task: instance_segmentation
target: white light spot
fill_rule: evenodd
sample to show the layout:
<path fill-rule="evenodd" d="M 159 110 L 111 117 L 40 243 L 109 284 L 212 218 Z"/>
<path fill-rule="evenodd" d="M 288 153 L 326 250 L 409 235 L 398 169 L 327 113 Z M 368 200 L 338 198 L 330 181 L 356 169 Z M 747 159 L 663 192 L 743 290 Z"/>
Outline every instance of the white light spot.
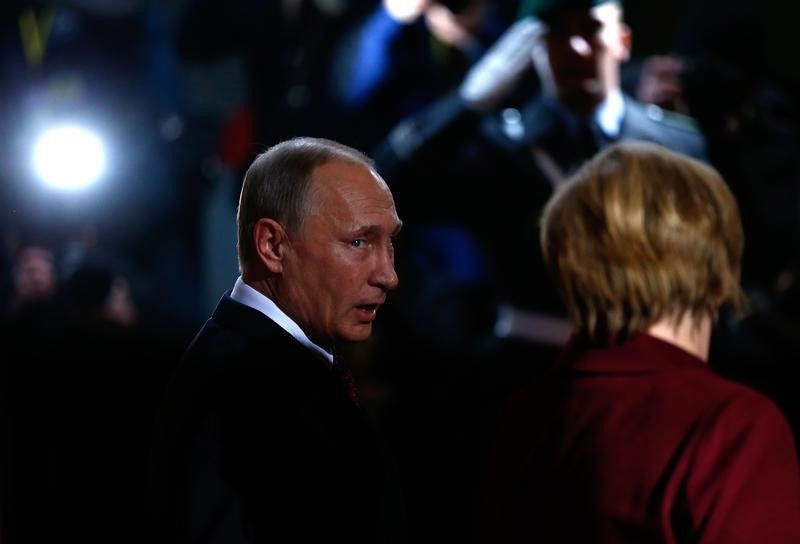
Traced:
<path fill-rule="evenodd" d="M 97 181 L 105 170 L 106 156 L 103 144 L 97 135 L 83 128 L 73 125 L 63 125 L 48 130 L 39 138 L 34 147 L 33 161 L 35 172 L 49 186 L 64 190 L 76 190 L 85 188 Z"/>

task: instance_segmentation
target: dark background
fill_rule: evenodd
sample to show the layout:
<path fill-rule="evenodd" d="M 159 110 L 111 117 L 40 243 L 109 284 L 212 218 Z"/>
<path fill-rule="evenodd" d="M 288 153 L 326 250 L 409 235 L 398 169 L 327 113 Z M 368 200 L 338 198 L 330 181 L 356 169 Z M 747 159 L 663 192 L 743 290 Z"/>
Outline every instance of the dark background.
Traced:
<path fill-rule="evenodd" d="M 373 0 L 168 0 L 65 0 L 53 2 L 5 0 L 0 8 L 0 245 L 0 305 L 4 315 L 0 348 L 2 374 L 3 541 L 32 542 L 77 530 L 90 538 L 137 541 L 150 426 L 159 395 L 181 352 L 238 275 L 235 250 L 235 211 L 242 173 L 255 154 L 285 138 L 302 135 L 330 137 L 372 153 L 383 133 L 373 127 L 390 127 L 399 120 L 397 109 L 347 109 L 334 96 L 347 37 L 379 3 Z M 797 5 L 776 0 L 626 2 L 626 19 L 634 31 L 633 62 L 624 70 L 626 89 L 633 92 L 641 61 L 652 54 L 695 53 L 709 47 L 739 61 L 742 72 L 730 79 L 735 86 L 704 89 L 722 102 L 750 88 L 766 89 L 769 101 L 741 101 L 756 109 L 766 102 L 780 129 L 796 135 L 796 105 L 800 95 L 800 47 Z M 31 134 L 40 126 L 65 118 L 89 121 L 106 136 L 110 161 L 100 184 L 84 193 L 64 194 L 43 188 L 30 169 Z M 28 314 L 17 315 L 15 277 L 20 253 L 29 246 L 50 250 L 55 281 L 53 297 L 36 303 Z M 392 383 L 373 356 L 385 331 L 378 329 L 374 339 L 351 354 L 367 384 L 362 390 L 378 424 L 401 429 L 410 422 L 384 419 L 393 394 L 409 383 Z M 763 373 L 745 365 L 729 370 L 775 397 L 796 425 L 794 373 Z M 136 319 L 122 325 L 99 319 L 93 309 L 103 302 L 115 278 L 125 278 Z M 780 338 L 797 337 L 798 298 L 796 294 L 780 299 L 781 311 L 796 320 L 764 321 L 766 328 L 784 327 Z M 800 204 L 760 207 L 759 214 L 777 214 L 776 225 L 795 225 Z M 778 229 L 768 244 L 753 249 L 769 260 L 788 250 Z M 501 20 L 511 23 L 516 7 L 513 2 L 496 2 Z M 781 357 L 783 363 L 797 361 L 796 340 Z M 413 92 L 416 81 L 407 76 L 394 84 Z M 398 56 L 413 66 L 416 53 L 399 51 Z M 704 73 L 687 74 L 702 91 Z M 511 369 L 503 380 L 511 383 L 517 377 Z M 403 379 L 417 380 L 420 374 L 408 373 Z M 41 45 L 39 57 L 29 48 Z M 371 120 L 373 131 L 361 130 Z"/>

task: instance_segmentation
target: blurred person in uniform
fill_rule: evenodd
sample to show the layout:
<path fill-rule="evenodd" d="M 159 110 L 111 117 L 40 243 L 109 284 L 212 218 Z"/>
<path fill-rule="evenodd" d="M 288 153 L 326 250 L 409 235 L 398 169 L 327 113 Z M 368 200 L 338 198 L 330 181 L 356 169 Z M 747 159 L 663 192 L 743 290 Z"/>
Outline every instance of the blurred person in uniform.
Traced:
<path fill-rule="evenodd" d="M 377 167 L 391 179 L 399 201 L 405 202 L 417 225 L 455 225 L 475 241 L 484 255 L 491 289 L 496 289 L 497 298 L 516 307 L 552 315 L 564 314 L 554 296 L 548 296 L 546 274 L 535 254 L 519 258 L 519 246 L 535 247 L 537 217 L 552 190 L 563 183 L 567 175 L 600 149 L 618 140 L 649 140 L 700 159 L 705 159 L 705 141 L 690 118 L 641 103 L 623 93 L 620 87 L 620 64 L 629 58 L 633 31 L 623 21 L 621 3 L 613 0 L 540 0 L 523 3 L 521 17 L 470 72 L 460 87 L 418 115 L 402 121 L 378 148 Z M 535 69 L 540 87 L 521 99 L 524 90 L 514 88 L 531 66 Z M 421 246 L 431 231 L 420 230 Z M 441 205 L 457 197 L 459 206 Z M 512 97 L 517 107 L 502 107 Z M 558 343 L 563 337 L 543 340 Z"/>

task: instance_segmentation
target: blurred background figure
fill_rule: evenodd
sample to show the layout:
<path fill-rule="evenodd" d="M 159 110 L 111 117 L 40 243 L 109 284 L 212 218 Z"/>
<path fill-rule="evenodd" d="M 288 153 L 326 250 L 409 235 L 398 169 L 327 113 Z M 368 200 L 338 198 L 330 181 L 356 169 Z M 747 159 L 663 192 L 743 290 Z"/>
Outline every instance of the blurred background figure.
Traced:
<path fill-rule="evenodd" d="M 28 542 L 22 538 L 15 540 L 18 531 L 27 529 L 26 524 L 43 512 L 44 498 L 39 487 L 32 488 L 46 479 L 39 471 L 26 470 L 34 465 L 43 470 L 44 463 L 38 463 L 47 455 L 44 451 L 46 441 L 39 438 L 41 429 L 35 426 L 31 414 L 43 409 L 28 401 L 28 395 L 38 394 L 40 382 L 36 379 L 41 369 L 36 363 L 53 355 L 52 336 L 58 328 L 56 305 L 58 282 L 55 258 L 51 250 L 38 242 L 20 244 L 19 247 L 3 248 L 13 252 L 9 273 L 11 277 L 7 303 L 0 318 L 0 345 L 3 351 L 0 360 L 0 430 L 2 437 L 0 448 L 0 458 L 2 462 L 0 499 L 3 542 Z"/>
<path fill-rule="evenodd" d="M 496 306 L 508 305 L 513 315 L 514 309 L 534 310 L 545 316 L 559 315 L 558 303 L 552 295 L 546 275 L 534 252 L 520 255 L 519 249 L 535 241 L 538 212 L 555 186 L 597 150 L 617 140 L 638 139 L 654 141 L 699 158 L 705 158 L 705 141 L 690 118 L 641 103 L 621 92 L 620 67 L 630 56 L 633 32 L 623 21 L 620 2 L 608 1 L 533 1 L 523 6 L 524 17 L 471 70 L 458 92 L 446 95 L 419 114 L 402 121 L 385 140 L 376 158 L 378 166 L 397 189 L 399 202 L 414 219 L 421 247 L 433 240 L 428 227 L 446 225 L 451 233 L 460 228 L 464 233 L 437 248 L 445 256 L 464 249 L 465 240 L 473 237 L 486 263 L 487 287 L 495 292 Z M 453 330 L 441 335 L 438 324 L 418 321 L 421 335 L 450 338 Z M 524 74 L 534 68 L 540 86 L 519 89 Z M 474 331 L 460 331 L 456 345 L 471 345 Z M 556 346 L 564 339 L 540 337 L 534 341 Z M 514 71 L 495 69 L 506 60 L 514 63 Z M 427 270 L 419 275 L 429 277 L 449 272 Z M 527 60 L 518 61 L 519 49 L 527 52 Z M 509 335 L 526 335 L 514 326 Z M 459 206 L 441 206 L 457 198 Z M 496 86 L 505 90 L 507 97 L 495 92 Z"/>
<path fill-rule="evenodd" d="M 36 246 L 24 246 L 18 253 L 11 310 L 5 317 L 0 332 L 4 351 L 0 371 L 2 377 L 4 542 L 32 542 L 48 540 L 66 532 L 79 533 L 86 542 L 140 542 L 143 518 L 145 469 L 156 404 L 180 348 L 170 331 L 140 324 L 126 278 L 113 260 L 94 249 L 80 254 L 62 252 L 58 260 L 50 250 Z"/>
<path fill-rule="evenodd" d="M 13 267 L 13 284 L 10 298 L 6 312 L 10 317 L 18 318 L 29 312 L 36 312 L 35 308 L 46 305 L 52 301 L 56 293 L 57 285 L 57 277 L 53 253 L 49 249 L 37 246 L 27 246 L 20 250 Z"/>
<path fill-rule="evenodd" d="M 125 277 L 115 272 L 109 262 L 99 256 L 86 256 L 83 261 L 76 264 L 74 269 L 70 272 L 64 288 L 64 304 L 69 310 L 68 318 L 85 321 L 89 324 L 98 323 L 106 323 L 114 327 L 134 327 L 137 323 L 137 311 L 133 302 L 128 281 Z"/>

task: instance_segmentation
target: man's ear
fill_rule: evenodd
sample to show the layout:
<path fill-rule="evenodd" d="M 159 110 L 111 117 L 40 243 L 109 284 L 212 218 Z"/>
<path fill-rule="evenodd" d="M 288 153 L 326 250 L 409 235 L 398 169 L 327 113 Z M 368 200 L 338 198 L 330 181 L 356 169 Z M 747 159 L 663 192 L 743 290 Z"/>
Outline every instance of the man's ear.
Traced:
<path fill-rule="evenodd" d="M 618 55 L 620 62 L 627 62 L 630 58 L 633 43 L 633 34 L 631 28 L 623 22 L 621 21 L 619 31 L 620 46 L 619 48 Z"/>
<path fill-rule="evenodd" d="M 267 218 L 262 218 L 257 221 L 253 230 L 253 235 L 257 256 L 269 272 L 277 274 L 283 272 L 283 260 L 287 249 L 288 239 L 286 232 L 282 225 L 273 219 Z"/>

